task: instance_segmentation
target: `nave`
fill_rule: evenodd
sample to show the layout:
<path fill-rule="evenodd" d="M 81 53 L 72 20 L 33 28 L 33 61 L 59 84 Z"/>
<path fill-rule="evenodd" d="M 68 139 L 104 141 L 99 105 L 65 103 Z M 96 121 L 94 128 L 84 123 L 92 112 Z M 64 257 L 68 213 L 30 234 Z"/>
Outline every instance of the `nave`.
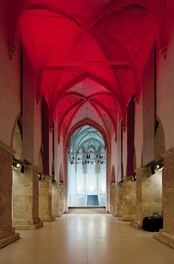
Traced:
<path fill-rule="evenodd" d="M 129 264 L 173 264 L 174 252 L 171 248 L 153 239 L 153 233 L 140 230 L 138 230 L 130 226 L 129 222 L 124 222 L 113 216 L 102 209 L 71 209 L 61 217 L 57 218 L 54 222 L 45 223 L 43 228 L 36 230 L 20 231 L 21 239 L 5 248 L 1 249 L 0 254 L 0 263 L 3 264 L 59 264 Z"/>

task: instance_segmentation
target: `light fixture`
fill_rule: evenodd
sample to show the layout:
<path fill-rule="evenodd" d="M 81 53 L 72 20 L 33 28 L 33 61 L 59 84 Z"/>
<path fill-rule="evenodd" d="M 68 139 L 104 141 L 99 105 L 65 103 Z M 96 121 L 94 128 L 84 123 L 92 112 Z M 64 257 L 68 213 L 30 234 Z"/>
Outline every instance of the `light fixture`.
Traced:
<path fill-rule="evenodd" d="M 154 174 L 156 173 L 154 172 L 158 170 L 162 170 L 162 169 L 164 166 L 163 160 L 161 160 L 151 165 L 151 173 Z"/>
<path fill-rule="evenodd" d="M 93 165 L 94 164 L 101 165 L 105 163 L 105 154 L 104 152 L 102 153 L 98 151 L 86 151 L 78 152 L 80 151 L 74 152 L 72 152 L 68 150 L 68 162 L 73 165 L 74 164 L 78 165 L 79 164 L 86 165 L 84 164 L 89 164 Z"/>
<path fill-rule="evenodd" d="M 136 173 L 134 173 L 132 177 L 131 175 L 131 180 L 134 181 L 136 181 Z"/>
<path fill-rule="evenodd" d="M 38 178 L 41 182 L 42 178 L 42 173 L 38 173 Z"/>
<path fill-rule="evenodd" d="M 22 162 L 21 161 L 17 159 L 13 156 L 12 165 L 13 168 L 17 169 L 21 168 L 22 164 Z"/>
<path fill-rule="evenodd" d="M 155 169 L 158 170 L 162 169 L 164 166 L 164 164 L 162 160 L 160 161 L 159 162 L 155 164 Z"/>

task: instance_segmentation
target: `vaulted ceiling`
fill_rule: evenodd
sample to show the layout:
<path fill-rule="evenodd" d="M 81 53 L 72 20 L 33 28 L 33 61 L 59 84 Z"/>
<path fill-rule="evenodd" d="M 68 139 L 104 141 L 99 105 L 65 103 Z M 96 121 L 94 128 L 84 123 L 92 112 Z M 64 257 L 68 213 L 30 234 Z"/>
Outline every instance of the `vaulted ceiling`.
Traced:
<path fill-rule="evenodd" d="M 105 143 L 103 138 L 101 134 L 95 128 L 88 126 L 83 126 L 75 131 L 72 136 L 71 138 L 70 151 L 71 152 L 75 154 L 83 152 L 86 153 L 91 152 L 95 153 L 98 152 L 100 153 L 105 147 Z"/>
<path fill-rule="evenodd" d="M 143 68 L 146 62 L 149 53 L 155 42 L 160 46 L 166 41 L 167 37 L 163 35 L 165 24 L 160 22 L 164 20 L 166 13 L 166 1 L 160 0 L 89 0 L 82 1 L 78 0 L 30 0 L 22 1 L 16 0 L 12 7 L 11 11 L 12 15 L 8 22 L 11 30 L 10 41 L 13 40 L 14 29 L 15 30 L 17 38 L 25 49 L 32 63 L 36 76 L 36 97 L 44 96 L 48 104 L 50 112 L 50 120 L 58 122 L 59 132 L 64 136 L 72 127 L 86 119 L 94 121 L 104 129 L 107 135 L 116 132 L 117 122 L 121 120 L 125 121 L 127 104 L 132 96 L 138 98 L 141 92 L 142 87 L 141 83 Z"/>

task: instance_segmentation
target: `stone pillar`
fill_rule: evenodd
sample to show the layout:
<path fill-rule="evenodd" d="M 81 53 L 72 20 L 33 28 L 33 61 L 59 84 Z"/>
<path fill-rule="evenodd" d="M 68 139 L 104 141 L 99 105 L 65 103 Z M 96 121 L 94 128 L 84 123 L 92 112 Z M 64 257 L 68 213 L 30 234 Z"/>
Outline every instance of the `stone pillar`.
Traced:
<path fill-rule="evenodd" d="M 123 183 L 116 183 L 115 188 L 115 200 L 116 198 L 115 203 L 115 216 L 120 217 L 122 216 L 123 212 Z"/>
<path fill-rule="evenodd" d="M 163 228 L 159 233 L 154 235 L 154 238 L 160 241 L 173 248 L 174 248 L 174 197 L 174 148 L 163 155 L 164 159 L 163 180 L 162 182 L 163 186 Z"/>
<path fill-rule="evenodd" d="M 56 181 L 53 185 L 52 183 L 52 213 L 54 217 L 58 217 L 59 216 L 58 211 L 58 195 L 59 197 L 58 188 L 58 184 Z"/>
<path fill-rule="evenodd" d="M 143 184 L 144 178 L 151 176 L 148 168 L 139 168 L 136 173 L 136 210 L 135 217 L 134 221 L 130 222 L 132 223 L 130 224 L 136 228 L 140 228 L 142 227 L 143 217 L 143 189 Z"/>
<path fill-rule="evenodd" d="M 39 228 L 43 226 L 43 224 L 38 216 L 39 210 L 38 201 L 39 203 L 38 190 L 38 172 L 35 166 L 31 165 L 27 165 L 25 168 L 25 173 L 21 174 L 19 179 L 18 180 L 17 186 L 14 186 L 13 191 L 14 198 L 13 207 L 13 225 L 18 229 L 35 229 Z"/>
<path fill-rule="evenodd" d="M 134 180 L 134 178 L 129 176 L 124 178 L 123 187 L 123 210 L 121 220 L 125 221 L 129 221 L 134 220 L 135 216 L 136 206 L 136 183 Z"/>
<path fill-rule="evenodd" d="M 116 202 L 115 195 L 115 183 L 112 183 L 110 186 L 110 213 L 114 215 L 115 215 L 115 200 Z"/>
<path fill-rule="evenodd" d="M 65 188 L 64 184 L 56 182 L 52 185 L 52 208 L 53 216 L 56 217 L 60 217 L 65 211 Z"/>
<path fill-rule="evenodd" d="M 42 221 L 48 221 L 46 222 L 52 221 L 56 220 L 55 219 L 52 214 L 52 195 L 51 186 L 52 184 L 48 176 L 42 176 L 41 180 L 39 182 L 39 217 L 40 217 Z"/>
<path fill-rule="evenodd" d="M 58 186 L 58 216 L 61 216 L 65 211 L 65 188 L 64 184 L 59 183 Z"/>
<path fill-rule="evenodd" d="M 151 175 L 151 173 L 150 168 L 146 167 L 142 167 L 137 170 L 136 175 L 136 209 L 135 220 L 130 224 L 133 226 L 137 228 L 142 228 L 143 218 L 147 216 L 151 216 L 156 209 L 156 201 L 155 203 L 156 195 L 156 191 L 159 192 L 157 191 L 159 190 L 155 190 L 155 182 L 153 179 L 153 175 Z"/>
<path fill-rule="evenodd" d="M 108 183 L 107 187 L 106 198 L 106 208 L 107 212 L 110 212 L 110 186 Z"/>
<path fill-rule="evenodd" d="M 0 165 L 1 163 L 0 170 L 0 248 L 7 246 L 9 244 L 14 242 L 20 238 L 19 233 L 15 233 L 15 229 L 12 226 L 12 155 L 11 150 L 6 147 L 2 144 L 0 142 Z"/>

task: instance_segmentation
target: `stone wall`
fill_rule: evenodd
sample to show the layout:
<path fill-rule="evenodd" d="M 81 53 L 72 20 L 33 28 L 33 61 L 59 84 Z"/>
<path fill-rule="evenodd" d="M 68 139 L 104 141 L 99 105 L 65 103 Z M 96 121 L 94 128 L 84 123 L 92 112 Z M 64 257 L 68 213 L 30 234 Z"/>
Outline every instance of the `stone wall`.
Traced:
<path fill-rule="evenodd" d="M 0 165 L 1 163 L 0 170 L 0 221 L 0 248 L 1 248 L 15 241 L 20 238 L 19 234 L 15 233 L 15 229 L 12 226 L 12 167 L 11 169 L 12 161 L 12 155 L 11 151 L 7 147 L 0 143 Z"/>
<path fill-rule="evenodd" d="M 174 198 L 174 179 L 173 181 L 174 173 L 174 149 L 171 149 L 163 155 L 164 157 L 163 181 L 163 228 L 164 229 L 160 230 L 159 234 L 155 234 L 155 238 L 173 248 L 174 248 L 174 202 L 173 204 Z"/>
<path fill-rule="evenodd" d="M 55 219 L 52 214 L 52 184 L 50 178 L 47 176 L 43 176 L 39 182 L 39 217 L 40 217 L 42 221 L 54 221 Z"/>
<path fill-rule="evenodd" d="M 37 168 L 31 165 L 27 165 L 26 167 L 25 165 L 25 172 L 23 173 L 18 172 L 13 175 L 17 178 L 14 180 L 13 191 L 13 225 L 18 229 L 35 229 L 40 228 L 43 224 L 39 217 L 39 204 L 38 183 L 38 175 Z"/>
<path fill-rule="evenodd" d="M 115 183 L 114 183 L 110 185 L 110 213 L 114 215 L 115 215 L 115 204 L 116 200 L 115 195 Z"/>
<path fill-rule="evenodd" d="M 54 217 L 60 217 L 65 211 L 65 188 L 64 184 L 61 184 L 57 182 L 55 182 L 52 186 L 52 212 Z"/>
<path fill-rule="evenodd" d="M 154 212 L 157 212 L 162 213 L 162 184 L 159 183 L 157 186 L 157 182 L 156 177 L 161 176 L 157 175 L 152 175 L 151 172 L 150 168 L 143 167 L 145 168 L 140 168 L 137 170 L 136 177 L 136 211 L 134 223 L 132 223 L 132 225 L 138 228 L 142 228 L 143 218 L 147 216 L 152 216 Z"/>
<path fill-rule="evenodd" d="M 122 215 L 121 219 L 125 221 L 129 221 L 133 220 L 135 216 L 136 206 L 136 181 L 135 183 L 134 178 L 129 176 L 124 178 L 123 187 L 123 208 Z"/>
<path fill-rule="evenodd" d="M 115 216 L 120 217 L 123 215 L 123 184 L 121 183 L 116 183 L 115 190 L 115 200 L 116 198 L 115 205 Z"/>

